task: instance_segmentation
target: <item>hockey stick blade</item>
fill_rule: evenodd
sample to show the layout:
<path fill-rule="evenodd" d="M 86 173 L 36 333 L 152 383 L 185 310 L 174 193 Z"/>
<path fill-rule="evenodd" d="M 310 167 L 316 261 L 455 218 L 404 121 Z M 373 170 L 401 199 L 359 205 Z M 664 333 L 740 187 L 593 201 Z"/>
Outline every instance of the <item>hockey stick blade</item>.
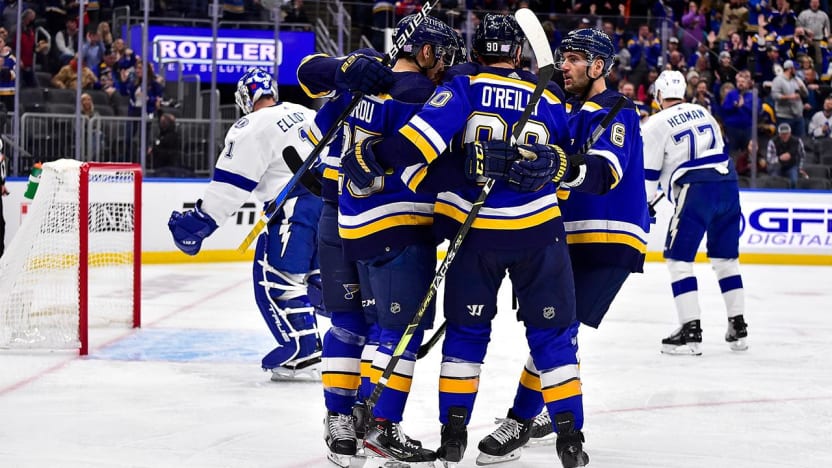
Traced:
<path fill-rule="evenodd" d="M 515 14 L 515 19 L 525 35 L 535 55 L 538 65 L 538 82 L 525 108 L 512 133 L 512 143 L 516 142 L 546 88 L 554 73 L 554 59 L 550 45 L 541 24 L 535 14 L 527 8 L 519 8 Z"/>
<path fill-rule="evenodd" d="M 263 214 L 237 249 L 238 253 L 244 253 L 259 234 L 266 226 L 274 213 L 278 212 L 285 203 L 289 193 L 311 167 L 320 154 L 327 146 L 343 123 L 363 98 L 363 93 L 355 93 L 349 104 L 339 115 L 314 148 L 307 159 L 273 201 L 268 204 Z M 383 63 L 387 65 L 393 62 L 400 52 L 401 48 L 415 31 L 415 26 L 405 31 L 398 44 L 394 44 L 391 50 L 383 59 Z M 413 24 L 421 24 L 439 0 L 427 0 L 421 8 L 419 20 Z"/>
<path fill-rule="evenodd" d="M 600 138 L 626 103 L 628 98 L 621 96 L 592 133 L 589 138 L 584 144 L 581 149 L 581 153 L 586 153 Z M 446 329 L 447 322 L 443 322 L 430 338 L 420 347 L 417 353 L 417 360 L 427 355 L 432 348 L 440 341 Z"/>

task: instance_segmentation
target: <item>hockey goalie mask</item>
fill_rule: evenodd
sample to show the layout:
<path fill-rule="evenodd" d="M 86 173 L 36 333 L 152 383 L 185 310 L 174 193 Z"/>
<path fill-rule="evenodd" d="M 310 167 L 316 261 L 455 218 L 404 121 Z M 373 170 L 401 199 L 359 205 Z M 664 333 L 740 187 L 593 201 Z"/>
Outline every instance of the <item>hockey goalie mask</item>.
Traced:
<path fill-rule="evenodd" d="M 261 98 L 265 96 L 270 96 L 277 100 L 278 94 L 273 79 L 268 73 L 258 67 L 253 67 L 248 69 L 244 75 L 239 79 L 235 96 L 236 104 L 244 114 L 250 114 L 253 110 L 254 104 Z"/>
<path fill-rule="evenodd" d="M 673 70 L 665 70 L 659 75 L 654 84 L 654 99 L 660 106 L 663 100 L 668 99 L 684 99 L 687 87 L 685 78 L 681 72 Z"/>

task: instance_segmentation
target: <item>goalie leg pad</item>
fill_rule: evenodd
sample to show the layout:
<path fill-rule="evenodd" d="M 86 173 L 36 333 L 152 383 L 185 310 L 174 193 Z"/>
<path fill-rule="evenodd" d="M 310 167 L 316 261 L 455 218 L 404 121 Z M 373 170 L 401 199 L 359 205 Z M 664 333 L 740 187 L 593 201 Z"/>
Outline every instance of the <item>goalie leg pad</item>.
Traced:
<path fill-rule="evenodd" d="M 319 359 L 321 347 L 314 312 L 306 294 L 306 286 L 302 281 L 304 274 L 290 274 L 277 270 L 269 263 L 268 248 L 270 236 L 264 233 L 258 238 L 253 269 L 253 277 L 255 300 L 269 328 L 279 345 L 264 358 L 262 364 L 264 369 L 271 369 L 281 366 L 297 366 L 307 360 Z"/>

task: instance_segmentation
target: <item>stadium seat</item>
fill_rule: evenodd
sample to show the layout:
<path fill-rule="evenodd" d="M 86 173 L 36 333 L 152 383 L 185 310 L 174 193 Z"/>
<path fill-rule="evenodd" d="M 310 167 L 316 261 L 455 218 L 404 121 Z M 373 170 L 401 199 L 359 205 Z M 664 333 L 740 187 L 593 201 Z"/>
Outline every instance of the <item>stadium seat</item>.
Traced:
<path fill-rule="evenodd" d="M 47 72 L 36 72 L 35 74 L 37 83 L 39 87 L 47 88 L 52 86 L 51 79 L 52 81 L 52 75 Z"/>
<path fill-rule="evenodd" d="M 830 174 L 829 167 L 821 164 L 804 164 L 803 170 L 812 178 L 825 179 L 829 179 Z"/>
<path fill-rule="evenodd" d="M 24 108 L 28 105 L 33 104 L 41 104 L 41 105 L 45 103 L 45 96 L 46 88 L 20 88 L 20 101 Z"/>
<path fill-rule="evenodd" d="M 77 102 L 76 97 L 76 89 L 68 89 L 50 88 L 46 90 L 45 99 L 47 103 L 54 103 L 67 104 L 75 106 Z"/>
<path fill-rule="evenodd" d="M 790 189 L 790 180 L 784 177 L 776 176 L 772 175 L 758 180 L 758 188 L 779 189 Z"/>
<path fill-rule="evenodd" d="M 814 190 L 830 190 L 832 187 L 832 183 L 828 179 L 822 178 L 812 178 L 806 179 L 802 178 L 798 180 L 797 189 Z"/>

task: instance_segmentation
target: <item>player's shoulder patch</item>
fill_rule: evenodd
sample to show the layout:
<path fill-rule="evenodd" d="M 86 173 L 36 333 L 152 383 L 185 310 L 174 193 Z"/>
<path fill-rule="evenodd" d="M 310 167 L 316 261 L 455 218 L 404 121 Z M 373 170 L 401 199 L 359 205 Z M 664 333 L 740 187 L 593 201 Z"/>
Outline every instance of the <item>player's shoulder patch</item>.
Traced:
<path fill-rule="evenodd" d="M 249 121 L 247 117 L 242 117 L 234 124 L 234 128 L 242 128 L 248 125 Z"/>

